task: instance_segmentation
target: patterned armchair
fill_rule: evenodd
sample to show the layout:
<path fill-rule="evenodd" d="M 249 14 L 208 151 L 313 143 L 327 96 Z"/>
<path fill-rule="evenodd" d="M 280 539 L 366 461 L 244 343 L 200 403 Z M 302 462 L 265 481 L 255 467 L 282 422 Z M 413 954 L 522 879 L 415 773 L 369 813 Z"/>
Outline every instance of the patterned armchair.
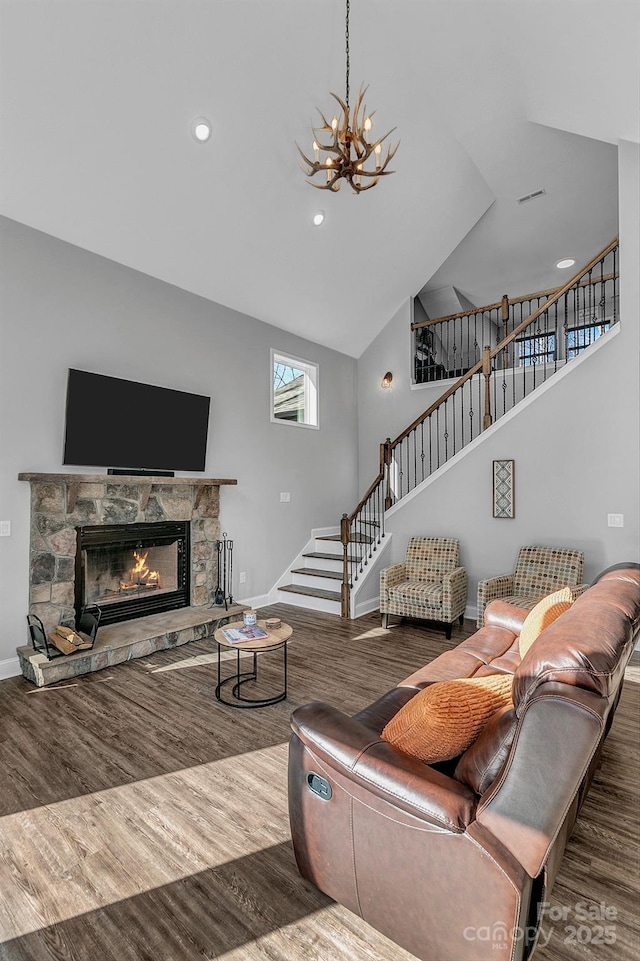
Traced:
<path fill-rule="evenodd" d="M 582 583 L 584 554 L 580 551 L 567 548 L 555 548 L 532 546 L 520 549 L 514 573 L 496 576 L 478 583 L 477 602 L 477 626 L 482 627 L 484 623 L 484 611 L 490 601 L 500 599 L 519 607 L 531 610 L 542 597 L 558 588 L 567 585 L 572 588 L 574 598 L 589 586 Z"/>
<path fill-rule="evenodd" d="M 412 617 L 444 622 L 447 639 L 451 637 L 453 622 L 457 617 L 462 625 L 467 597 L 467 574 L 465 569 L 459 566 L 459 542 L 455 538 L 411 537 L 407 548 L 405 561 L 383 570 L 380 576 L 380 608 L 383 628 L 388 628 L 388 614 Z"/>

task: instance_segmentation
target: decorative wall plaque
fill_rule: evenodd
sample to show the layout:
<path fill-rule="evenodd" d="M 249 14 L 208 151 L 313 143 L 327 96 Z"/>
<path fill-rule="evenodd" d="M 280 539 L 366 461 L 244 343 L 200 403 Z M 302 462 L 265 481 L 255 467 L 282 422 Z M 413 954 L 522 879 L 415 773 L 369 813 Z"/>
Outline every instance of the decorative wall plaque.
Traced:
<path fill-rule="evenodd" d="M 493 460 L 493 517 L 498 518 L 515 518 L 514 488 L 514 460 Z"/>

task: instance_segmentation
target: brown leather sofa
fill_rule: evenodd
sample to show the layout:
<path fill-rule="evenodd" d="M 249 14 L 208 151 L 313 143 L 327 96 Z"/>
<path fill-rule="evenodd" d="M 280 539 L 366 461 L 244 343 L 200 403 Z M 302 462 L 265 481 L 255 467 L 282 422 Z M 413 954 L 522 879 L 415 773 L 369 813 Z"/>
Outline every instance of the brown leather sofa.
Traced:
<path fill-rule="evenodd" d="M 495 961 L 496 957 L 517 961 L 529 957 L 536 944 L 541 903 L 548 897 L 570 834 L 596 768 L 601 747 L 612 721 L 640 622 L 640 568 L 634 563 L 607 570 L 562 616 L 543 631 L 521 661 L 518 651 L 518 633 L 528 611 L 495 600 L 487 609 L 485 626 L 454 649 L 445 652 L 353 718 L 319 701 L 297 709 L 292 717 L 289 771 L 290 822 L 298 868 L 304 877 L 423 961 Z M 423 687 L 436 681 L 492 673 L 513 673 L 513 702 L 493 716 L 475 743 L 457 760 L 431 766 L 394 748 L 379 736 L 386 722 Z"/>

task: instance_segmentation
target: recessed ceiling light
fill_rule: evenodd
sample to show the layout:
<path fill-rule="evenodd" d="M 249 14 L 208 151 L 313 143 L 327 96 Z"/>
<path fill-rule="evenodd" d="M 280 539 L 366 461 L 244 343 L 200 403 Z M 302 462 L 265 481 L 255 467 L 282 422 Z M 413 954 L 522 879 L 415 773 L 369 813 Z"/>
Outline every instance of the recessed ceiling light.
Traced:
<path fill-rule="evenodd" d="M 576 263 L 575 259 L 571 258 L 566 258 L 561 260 L 556 263 L 556 267 L 560 269 L 565 269 L 571 267 Z"/>
<path fill-rule="evenodd" d="M 313 219 L 313 223 L 315 226 L 319 226 L 324 222 L 325 216 L 323 211 L 319 211 L 314 214 Z"/>
<path fill-rule="evenodd" d="M 195 140 L 201 143 L 205 142 L 210 138 L 212 130 L 210 122 L 206 118 L 198 117 L 191 122 L 191 132 Z"/>

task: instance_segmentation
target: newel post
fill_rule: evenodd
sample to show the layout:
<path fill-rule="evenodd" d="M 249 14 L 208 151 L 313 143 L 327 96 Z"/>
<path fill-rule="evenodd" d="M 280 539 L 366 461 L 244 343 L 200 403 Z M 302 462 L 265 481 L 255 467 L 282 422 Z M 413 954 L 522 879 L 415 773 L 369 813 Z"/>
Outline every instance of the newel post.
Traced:
<path fill-rule="evenodd" d="M 492 423 L 490 391 L 491 363 L 491 350 L 490 346 L 485 346 L 483 352 L 482 369 L 485 385 L 483 428 L 485 431 Z"/>
<path fill-rule="evenodd" d="M 343 565 L 341 591 L 341 617 L 349 618 L 350 587 L 349 582 L 349 561 L 348 556 L 350 536 L 350 525 L 348 516 L 345 512 L 342 516 L 340 524 L 340 536 L 343 552 Z"/>
<path fill-rule="evenodd" d="M 380 445 L 380 461 L 381 469 L 385 475 L 386 482 L 385 499 L 385 510 L 389 510 L 393 503 L 391 491 L 391 476 L 392 448 L 391 439 L 388 437 L 384 443 Z"/>
<path fill-rule="evenodd" d="M 504 339 L 508 336 L 509 308 L 509 300 L 508 295 L 504 294 L 502 298 L 501 307 L 502 335 L 502 339 Z M 508 355 L 508 350 L 503 350 L 502 355 L 502 360 L 503 368 L 507 369 L 509 360 Z"/>

